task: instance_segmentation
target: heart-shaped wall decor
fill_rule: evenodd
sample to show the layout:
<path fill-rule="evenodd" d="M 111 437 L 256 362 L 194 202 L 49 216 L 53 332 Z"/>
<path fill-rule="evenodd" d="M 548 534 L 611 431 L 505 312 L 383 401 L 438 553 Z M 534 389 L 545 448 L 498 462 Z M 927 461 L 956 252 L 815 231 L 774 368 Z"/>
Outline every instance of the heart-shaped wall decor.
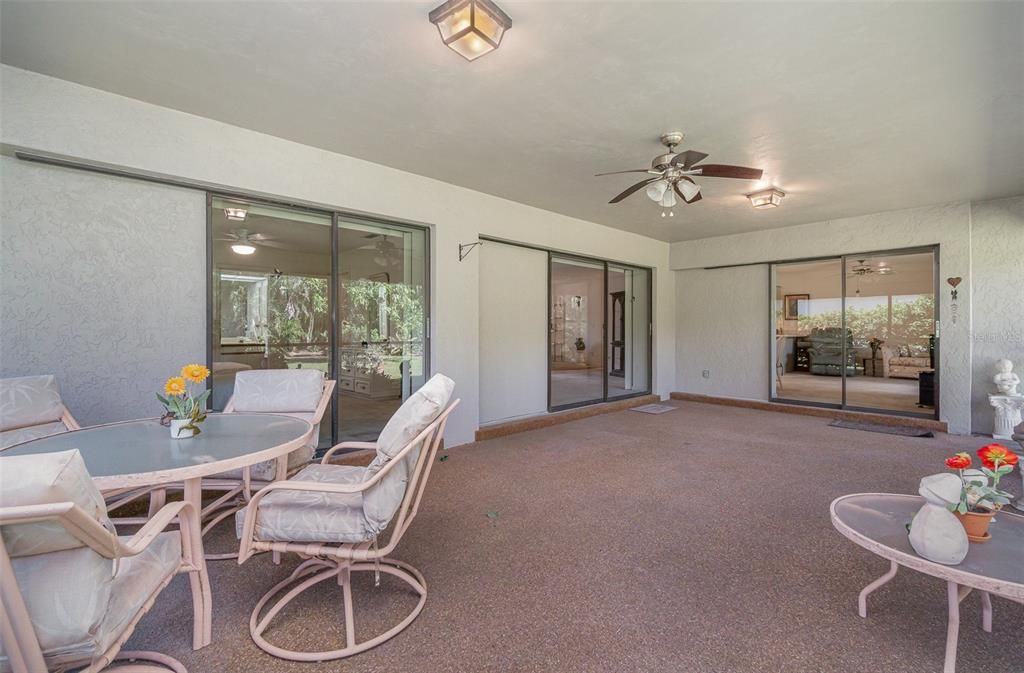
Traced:
<path fill-rule="evenodd" d="M 961 277 L 951 277 L 947 278 L 947 282 L 951 287 L 955 288 L 961 283 L 962 279 Z"/>

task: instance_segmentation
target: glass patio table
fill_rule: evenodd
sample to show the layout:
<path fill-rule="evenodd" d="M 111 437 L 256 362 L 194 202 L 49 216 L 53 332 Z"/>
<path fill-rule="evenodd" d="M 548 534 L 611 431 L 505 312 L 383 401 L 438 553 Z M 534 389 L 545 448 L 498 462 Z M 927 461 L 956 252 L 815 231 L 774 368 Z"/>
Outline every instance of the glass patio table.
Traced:
<path fill-rule="evenodd" d="M 866 599 L 868 595 L 894 578 L 900 566 L 947 581 L 948 620 L 944 667 L 944 673 L 955 673 L 959 623 L 959 604 L 974 589 L 980 590 L 982 601 L 982 627 L 987 632 L 991 632 L 992 622 L 991 593 L 1024 604 L 1024 517 L 1002 509 L 992 524 L 992 538 L 986 543 L 971 543 L 966 558 L 959 565 L 943 565 L 918 556 L 910 545 L 906 526 L 925 502 L 922 496 L 880 493 L 864 493 L 843 496 L 833 501 L 830 508 L 832 523 L 841 534 L 860 546 L 890 561 L 889 571 L 863 588 L 858 599 L 858 611 L 861 617 L 867 617 Z"/>
<path fill-rule="evenodd" d="M 210 414 L 202 424 L 200 435 L 184 439 L 171 439 L 169 428 L 160 424 L 159 419 L 145 419 L 95 426 L 33 440 L 4 449 L 0 455 L 28 455 L 78 449 L 97 487 L 102 491 L 156 487 L 179 483 L 184 483 L 184 499 L 192 503 L 198 513 L 202 510 L 202 478 L 238 469 L 268 460 L 277 460 L 281 469 L 286 469 L 288 454 L 304 445 L 312 429 L 311 423 L 285 415 L 254 413 Z M 205 573 L 193 573 L 189 576 L 203 596 L 206 630 L 201 647 L 211 643 L 211 593 Z M 201 549 L 198 558 L 203 559 L 205 555 Z"/>

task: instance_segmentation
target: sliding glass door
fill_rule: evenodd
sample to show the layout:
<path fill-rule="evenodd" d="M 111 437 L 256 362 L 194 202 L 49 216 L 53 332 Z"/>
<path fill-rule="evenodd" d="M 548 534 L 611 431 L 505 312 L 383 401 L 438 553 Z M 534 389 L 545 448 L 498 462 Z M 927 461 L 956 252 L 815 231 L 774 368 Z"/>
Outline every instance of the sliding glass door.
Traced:
<path fill-rule="evenodd" d="M 426 324 L 426 234 L 424 230 L 395 227 L 341 218 L 338 224 L 339 253 L 337 294 L 339 326 L 337 346 L 339 413 L 339 432 L 342 437 L 360 440 L 373 440 L 400 404 L 425 382 Z"/>
<path fill-rule="evenodd" d="M 554 411 L 650 392 L 650 368 L 651 276 L 649 270 L 551 253 L 549 263 L 549 409 Z"/>
<path fill-rule="evenodd" d="M 213 410 L 222 410 L 232 393 L 236 373 L 251 369 L 316 368 L 337 381 L 335 398 L 321 425 L 321 448 L 341 439 L 373 440 L 402 401 L 423 384 L 427 371 L 427 238 L 425 229 L 346 217 L 336 213 L 285 207 L 253 200 L 211 196 L 208 218 L 211 237 L 210 356 Z"/>
<path fill-rule="evenodd" d="M 937 417 L 936 328 L 937 252 L 932 248 L 859 254 L 821 260 L 772 264 L 774 338 L 771 345 L 772 400 L 916 416 Z"/>

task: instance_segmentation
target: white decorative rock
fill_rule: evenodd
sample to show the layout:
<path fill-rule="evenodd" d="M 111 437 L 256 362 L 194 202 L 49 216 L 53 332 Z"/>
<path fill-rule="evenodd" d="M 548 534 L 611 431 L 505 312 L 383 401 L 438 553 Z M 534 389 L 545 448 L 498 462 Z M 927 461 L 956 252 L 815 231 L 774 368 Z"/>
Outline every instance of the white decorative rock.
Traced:
<path fill-rule="evenodd" d="M 914 517 L 909 535 L 910 544 L 919 556 L 934 562 L 949 565 L 959 564 L 965 557 L 968 551 L 969 543 L 966 533 L 961 523 L 946 507 L 959 502 L 961 487 L 961 479 L 952 473 L 943 473 L 924 477 L 920 483 L 919 492 L 927 501 Z"/>

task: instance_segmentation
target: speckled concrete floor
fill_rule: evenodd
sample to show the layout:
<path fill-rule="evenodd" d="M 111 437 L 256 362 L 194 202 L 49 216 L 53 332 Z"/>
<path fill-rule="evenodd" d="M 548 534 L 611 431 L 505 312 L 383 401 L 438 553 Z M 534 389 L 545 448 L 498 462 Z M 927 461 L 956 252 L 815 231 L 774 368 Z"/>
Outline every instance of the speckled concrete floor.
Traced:
<path fill-rule="evenodd" d="M 287 663 L 266 655 L 250 641 L 246 624 L 257 597 L 295 566 L 294 558 L 275 568 L 265 554 L 240 567 L 228 560 L 210 564 L 215 599 L 213 644 L 197 653 L 190 650 L 190 607 L 186 580 L 177 578 L 128 642 L 128 649 L 154 649 L 176 656 L 194 673 L 294 671 L 543 672 L 832 673 L 935 673 L 941 670 L 946 616 L 944 583 L 907 571 L 872 596 L 866 621 L 856 615 L 857 591 L 887 569 L 887 563 L 842 538 L 829 523 L 828 504 L 837 495 L 861 491 L 913 492 L 921 475 L 941 470 L 941 459 L 953 450 L 975 450 L 985 440 L 965 437 L 908 438 L 833 428 L 823 419 L 687 402 L 671 402 L 680 410 L 660 415 L 621 412 L 452 449 L 448 460 L 436 465 L 422 510 L 395 556 L 416 565 L 427 578 L 430 593 L 423 613 L 406 631 L 388 643 L 352 659 L 318 664 Z M 995 625 L 991 635 L 980 630 L 980 601 L 974 593 L 963 604 L 959 656 L 960 672 L 1019 673 L 1024 670 L 1024 606 L 994 597 Z M 334 647 L 343 636 L 339 590 L 326 583 L 288 612 L 267 636 L 275 642 L 301 648 Z M 357 633 L 366 638 L 375 624 L 412 599 L 390 584 L 375 592 L 366 581 L 357 587 Z"/>

